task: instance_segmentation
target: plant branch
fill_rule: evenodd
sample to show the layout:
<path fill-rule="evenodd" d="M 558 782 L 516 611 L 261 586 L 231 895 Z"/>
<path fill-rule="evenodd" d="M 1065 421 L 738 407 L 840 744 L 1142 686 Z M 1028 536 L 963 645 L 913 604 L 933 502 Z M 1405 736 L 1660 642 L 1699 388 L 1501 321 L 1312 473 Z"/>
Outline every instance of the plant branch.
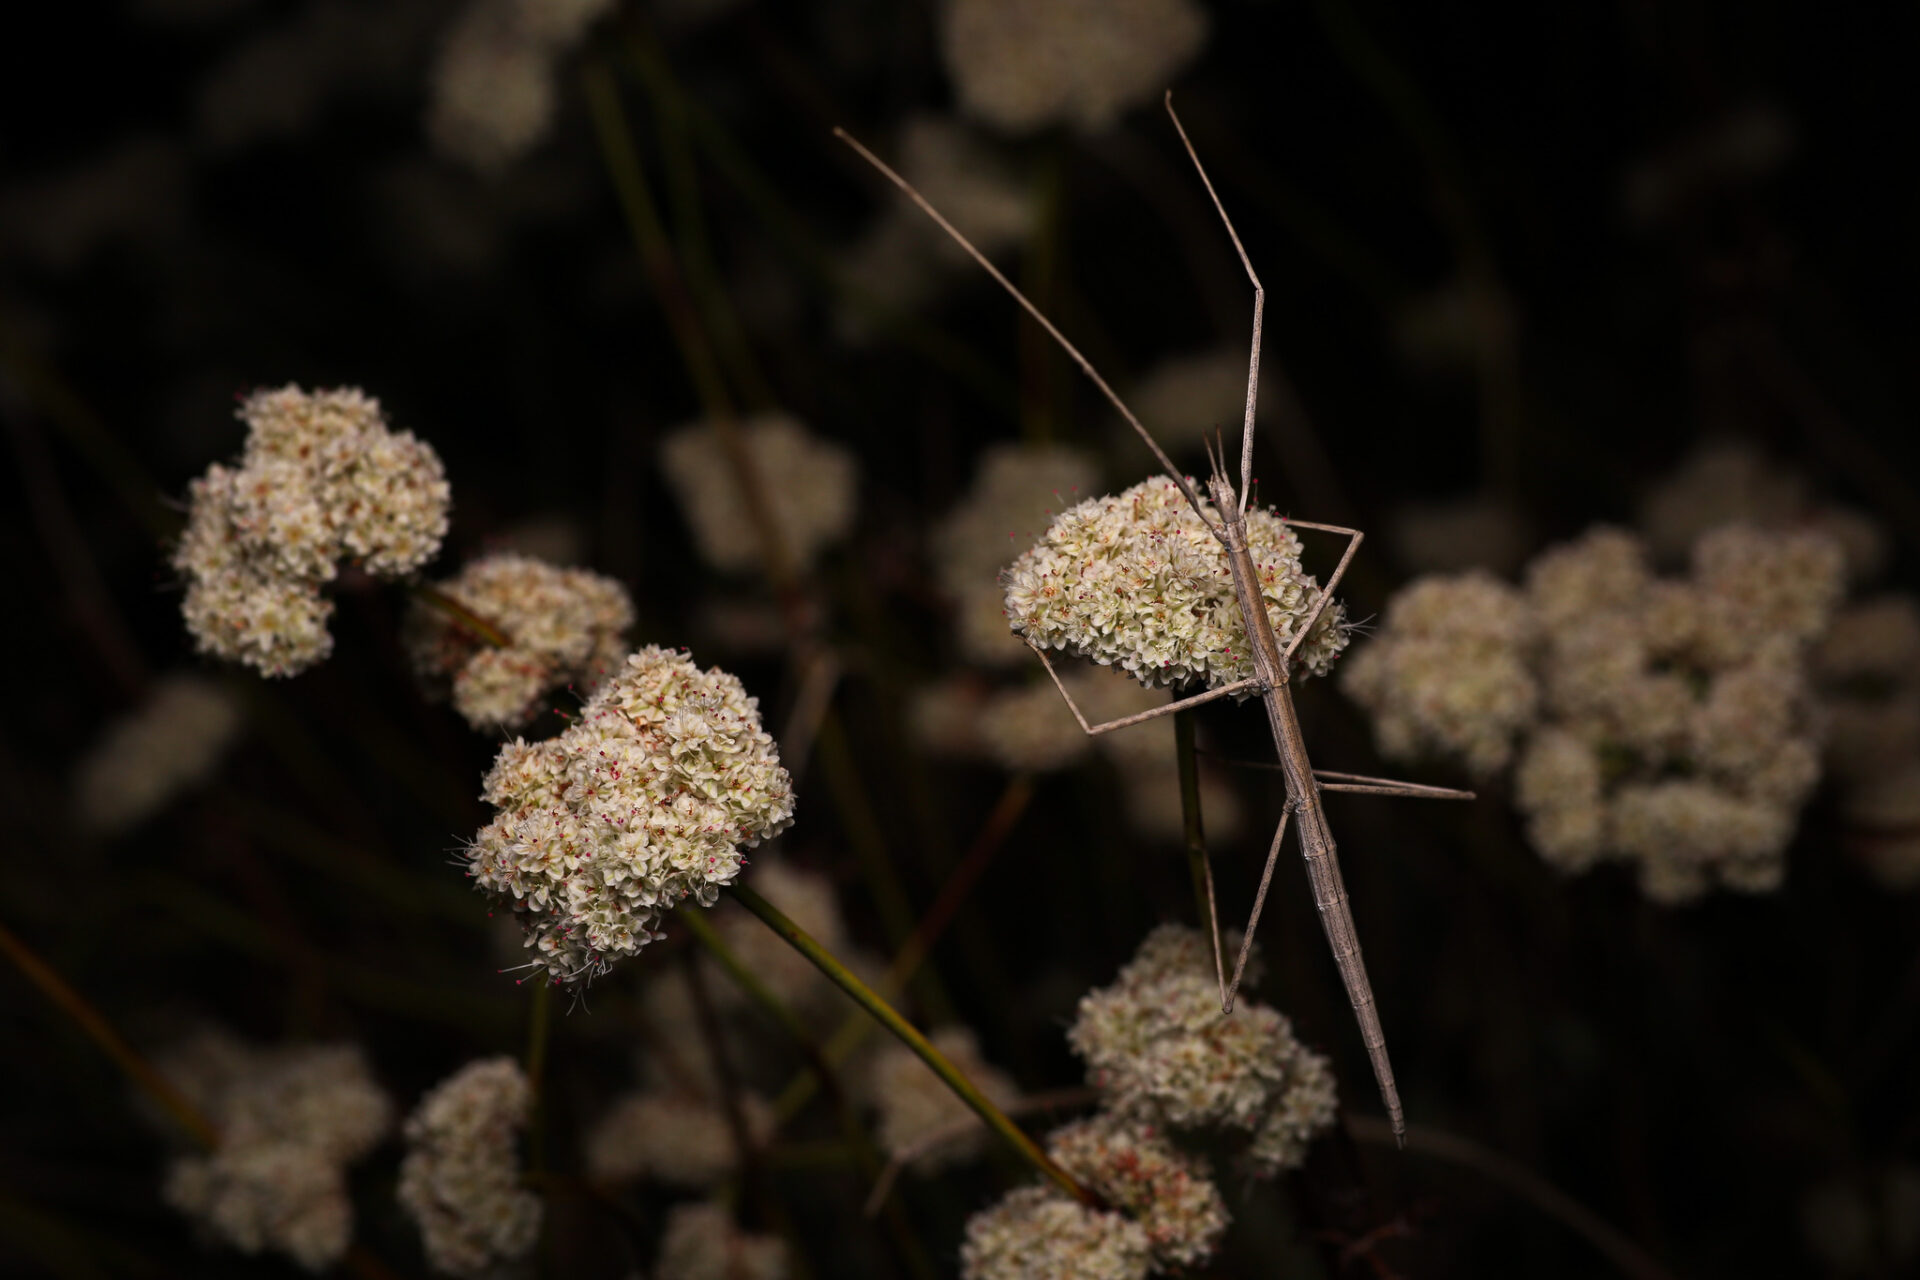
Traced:
<path fill-rule="evenodd" d="M 911 1024 L 799 926 L 754 891 L 736 883 L 725 891 L 769 926 L 926 1063 L 945 1085 L 1022 1158 L 1082 1205 L 1104 1210 L 1104 1201 L 1054 1161 Z"/>

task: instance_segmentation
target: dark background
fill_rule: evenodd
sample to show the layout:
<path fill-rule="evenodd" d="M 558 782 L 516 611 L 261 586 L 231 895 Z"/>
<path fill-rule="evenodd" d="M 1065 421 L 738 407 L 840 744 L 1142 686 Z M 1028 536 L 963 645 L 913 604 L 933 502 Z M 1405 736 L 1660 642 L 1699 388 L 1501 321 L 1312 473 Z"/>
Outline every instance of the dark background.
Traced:
<path fill-rule="evenodd" d="M 955 663 L 922 568 L 926 526 L 964 490 L 984 444 L 1040 434 L 1104 451 L 1116 486 L 1146 475 L 1090 395 L 974 275 L 861 345 L 837 339 L 831 263 L 894 199 L 828 132 L 841 123 L 884 151 L 907 115 L 952 108 L 928 7 L 877 3 L 743 4 L 706 23 L 665 22 L 631 3 L 568 64 L 554 137 L 493 182 L 432 156 L 420 125 L 431 44 L 458 6 L 262 3 L 179 22 L 141 6 L 11 5 L 0 24 L 0 402 L 10 437 L 0 555 L 7 584 L 0 913 L 140 1045 L 207 1014 L 258 1038 L 355 1037 L 403 1106 L 469 1057 L 519 1048 L 526 996 L 506 983 L 449 853 L 486 818 L 475 792 L 493 747 L 415 693 L 393 635 L 400 599 L 368 591 L 343 599 L 330 663 L 272 686 L 232 673 L 253 720 L 215 786 L 106 846 L 79 836 L 64 800 L 73 763 L 157 672 L 193 663 L 163 551 L 188 479 L 240 447 L 233 397 L 260 385 L 363 385 L 445 458 L 456 496 L 446 567 L 528 521 L 566 521 L 593 565 L 633 588 L 644 642 L 702 645 L 700 606 L 764 591 L 703 569 L 654 462 L 655 442 L 700 409 L 602 167 L 576 71 L 611 66 L 687 277 L 732 299 L 753 369 L 740 400 L 777 402 L 860 456 L 861 522 L 809 583 L 827 640 L 860 655 L 837 705 L 889 854 L 922 909 L 1001 791 L 1004 775 L 902 749 L 905 692 Z M 1304 518 L 1384 529 L 1408 503 L 1490 491 L 1524 515 L 1538 543 L 1631 515 L 1641 489 L 1708 436 L 1749 439 L 1890 531 L 1893 583 L 1911 582 L 1920 523 L 1909 453 L 1919 329 L 1911 19 L 1879 6 L 1324 3 L 1218 3 L 1207 51 L 1175 84 L 1183 114 L 1269 288 L 1266 360 L 1299 401 L 1259 454 L 1263 497 Z M 1527 850 L 1498 793 L 1452 811 L 1331 802 L 1410 1119 L 1504 1152 L 1686 1275 L 1822 1273 L 1798 1226 L 1810 1190 L 1917 1159 L 1920 984 L 1913 901 L 1875 889 L 1841 860 L 1830 802 L 1807 809 L 1782 893 L 1661 911 L 1611 873 L 1564 883 Z M 990 1054 L 1034 1091 L 1078 1081 L 1060 1031 L 1078 993 L 1107 980 L 1153 922 L 1191 913 L 1178 856 L 1120 828 L 1110 773 L 1093 763 L 1050 777 L 934 962 Z M 165 1149 L 110 1065 L 11 970 L 0 975 L 0 1268 L 81 1276 L 286 1273 L 291 1264 L 204 1252 L 155 1194 Z M 1097 139 L 1057 133 L 993 144 L 1058 196 L 1036 246 L 1042 302 L 1122 385 L 1162 356 L 1244 338 L 1248 292 L 1160 111 L 1146 106 Z M 1614 1275 L 1587 1243 L 1470 1169 L 1328 1141 L 1302 1176 L 1232 1192 L 1242 1228 L 1213 1274 Z M 1378 1105 L 1297 869 L 1283 864 L 1263 934 L 1274 964 L 1262 994 L 1335 1060 L 1346 1106 Z M 623 1084 L 634 984 L 677 940 L 626 965 L 557 1027 L 551 1144 L 564 1167 L 583 1121 Z M 1512 335 L 1454 363 L 1414 360 L 1396 335 L 1417 300 L 1462 277 L 1504 300 Z M 235 140 L 247 115 L 205 88 L 249 42 L 282 32 L 323 69 L 267 75 L 284 119 Z M 810 776 L 789 850 L 841 878 L 857 935 L 882 938 L 837 808 Z M 991 1166 L 905 1193 L 929 1251 L 945 1259 L 999 1175 Z M 355 1175 L 361 1239 L 406 1275 L 423 1268 L 391 1195 L 393 1144 Z M 823 1275 L 860 1224 L 856 1176 L 791 1174 Z M 1301 695 L 1317 761 L 1362 771 L 1377 766 L 1361 715 L 1329 685 Z M 558 1265 L 584 1277 L 623 1273 L 625 1229 L 565 1204 L 554 1211 Z M 1697 140 L 1756 112 L 1791 143 L 1764 172 L 1714 176 Z M 1375 614 L 1409 568 L 1376 538 L 1348 579 L 1351 613 Z M 780 719 L 794 689 L 781 658 L 712 649 Z M 1230 914 L 1249 899 L 1259 835 L 1217 849 Z M 1206 719 L 1217 749 L 1255 754 L 1258 725 L 1224 710 Z M 1655 172 L 1678 193 L 1656 219 L 1633 215 L 1633 174 Z M 400 869 L 415 899 L 364 892 L 356 858 Z M 1260 775 L 1242 775 L 1252 830 L 1278 814 Z"/>

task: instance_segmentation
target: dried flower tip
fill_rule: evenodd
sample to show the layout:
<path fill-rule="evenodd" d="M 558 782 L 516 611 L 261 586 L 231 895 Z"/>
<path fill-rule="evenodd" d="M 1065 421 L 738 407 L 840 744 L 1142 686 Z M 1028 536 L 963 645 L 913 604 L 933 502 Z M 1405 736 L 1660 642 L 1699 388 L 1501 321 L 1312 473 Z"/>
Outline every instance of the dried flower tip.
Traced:
<path fill-rule="evenodd" d="M 455 1276 L 478 1276 L 525 1255 L 534 1245 L 540 1229 L 542 1206 L 539 1197 L 521 1188 L 516 1139 L 526 1123 L 533 1096 L 525 1075 L 512 1059 L 503 1057 L 472 1062 L 427 1093 L 403 1129 L 409 1150 L 401 1164 L 398 1193 L 400 1203 L 420 1226 L 426 1257 L 435 1270 Z"/>
<path fill-rule="evenodd" d="M 333 607 L 319 592 L 347 560 L 374 576 L 395 577 L 414 572 L 436 554 L 447 529 L 450 492 L 438 455 L 408 432 L 391 432 L 377 402 L 355 388 L 308 393 L 292 386 L 252 394 L 239 410 L 250 431 L 239 469 L 216 465 L 191 485 L 188 526 L 171 559 L 187 581 L 183 615 L 200 651 L 252 665 L 268 676 L 290 675 L 324 659 L 332 643 L 326 628 Z"/>
<path fill-rule="evenodd" d="M 737 428 L 758 480 L 762 500 L 789 562 L 799 567 L 809 566 L 825 547 L 845 536 L 854 520 L 857 465 L 852 454 L 839 445 L 814 437 L 789 415 L 761 414 L 741 421 Z M 762 563 L 754 519 L 744 505 L 738 481 L 714 426 L 698 423 L 673 432 L 661 444 L 661 463 L 693 532 L 701 556 L 716 569 L 738 572 L 753 569 Z"/>
<path fill-rule="evenodd" d="M 970 1217 L 961 1248 L 962 1280 L 1144 1280 L 1152 1268 L 1153 1246 L 1145 1227 L 1120 1214 L 1089 1209 L 1048 1187 L 1030 1186 L 1014 1190 L 995 1205 Z"/>
<path fill-rule="evenodd" d="M 74 782 L 76 816 L 87 829 L 103 835 L 114 835 L 134 828 L 165 807 L 176 796 L 208 780 L 242 726 L 242 711 L 219 684 L 192 674 L 172 673 L 156 682 L 143 706 L 111 727 L 80 763 Z"/>
<path fill-rule="evenodd" d="M 656 922 L 688 897 L 708 907 L 741 867 L 741 851 L 790 826 L 793 809 L 791 782 L 759 717 L 757 700 L 747 697 L 738 679 L 716 668 L 702 672 L 685 656 L 650 646 L 628 657 L 625 666 L 596 692 L 564 734 L 535 744 L 518 740 L 503 746 L 485 782 L 484 796 L 498 811 L 466 851 L 477 888 L 509 904 L 527 923 L 532 966 L 566 982 L 598 975 L 657 936 Z"/>
<path fill-rule="evenodd" d="M 1517 738 L 1537 715 L 1539 688 L 1528 662 L 1538 634 L 1533 614 L 1523 594 L 1478 570 L 1460 576 L 1419 578 L 1390 600 L 1382 632 L 1345 664 L 1340 687 L 1372 714 L 1379 750 L 1390 759 L 1417 759 L 1427 755 L 1458 756 L 1475 775 L 1488 777 L 1508 765 Z"/>
<path fill-rule="evenodd" d="M 1047 1152 L 1067 1171 L 1138 1222 L 1147 1233 L 1157 1266 L 1184 1270 L 1210 1261 L 1230 1220 L 1221 1195 L 1198 1157 L 1177 1150 L 1161 1133 L 1137 1121 L 1102 1113 L 1055 1130 L 1047 1139 Z"/>
<path fill-rule="evenodd" d="M 739 1152 L 726 1114 L 712 1098 L 676 1092 L 643 1090 L 621 1098 L 590 1132 L 586 1144 L 587 1167 L 595 1178 L 616 1182 L 645 1177 L 671 1186 L 695 1190 L 707 1189 L 737 1172 Z M 739 1099 L 750 1140 L 757 1145 L 770 1140 L 776 1127 L 772 1106 L 756 1093 L 743 1093 Z"/>
<path fill-rule="evenodd" d="M 633 604 L 624 586 L 612 579 L 580 569 L 564 569 L 510 551 L 486 556 L 467 565 L 458 576 L 437 586 L 439 591 L 505 635 L 509 644 L 493 647 L 467 623 L 429 601 L 414 599 L 402 634 L 417 673 L 435 691 L 450 695 L 456 710 L 477 730 L 522 728 L 545 708 L 545 700 L 553 691 L 571 685 L 581 697 L 589 696 L 629 652 L 625 636 L 633 621 Z"/>
<path fill-rule="evenodd" d="M 1023 133 L 1063 122 L 1090 132 L 1107 128 L 1126 110 L 1152 98 L 1198 53 L 1209 31 L 1205 11 L 1190 0 L 954 0 L 944 8 L 941 31 L 943 55 L 964 112 L 1006 132 Z"/>
<path fill-rule="evenodd" d="M 882 1147 L 897 1159 L 913 1152 L 923 1139 L 960 1121 L 966 1120 L 974 1114 L 911 1050 L 892 1041 L 876 1054 L 870 1066 L 869 1093 L 879 1114 L 878 1137 Z M 1004 1108 L 1017 1100 L 1020 1092 L 1010 1076 L 984 1060 L 974 1034 L 966 1027 L 950 1026 L 934 1031 L 929 1038 L 937 1049 L 994 1103 Z M 919 1153 L 910 1166 L 922 1175 L 977 1156 L 987 1146 L 987 1130 L 976 1126 L 960 1137 Z"/>
<path fill-rule="evenodd" d="M 730 1211 L 721 1204 L 710 1202 L 677 1205 L 669 1212 L 655 1273 L 657 1280 L 785 1280 L 791 1270 L 785 1246 L 778 1238 L 745 1233 L 736 1225 Z"/>
<path fill-rule="evenodd" d="M 1008 569 L 1006 604 L 1011 627 L 1034 643 L 1120 666 L 1144 684 L 1178 685 L 1196 679 L 1217 687 L 1252 676 L 1252 659 L 1225 552 L 1171 480 L 1155 478 L 1111 497 L 1085 501 L 1057 517 L 1043 538 Z M 1322 596 L 1316 580 L 1301 568 L 1299 539 L 1280 517 L 1256 507 L 1246 513 L 1249 548 L 1276 638 L 1284 650 Z M 1340 604 L 1326 607 L 1295 658 L 1297 674 L 1325 675 L 1348 640 Z"/>

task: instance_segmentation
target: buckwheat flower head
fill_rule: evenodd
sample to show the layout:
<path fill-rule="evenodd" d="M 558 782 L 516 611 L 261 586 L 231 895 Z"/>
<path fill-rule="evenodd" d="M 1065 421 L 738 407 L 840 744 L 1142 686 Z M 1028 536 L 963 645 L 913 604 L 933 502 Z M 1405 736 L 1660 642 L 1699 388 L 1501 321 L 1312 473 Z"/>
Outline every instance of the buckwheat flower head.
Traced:
<path fill-rule="evenodd" d="M 1145 1228 L 1156 1265 L 1180 1270 L 1200 1266 L 1211 1259 L 1230 1220 L 1222 1198 L 1200 1158 L 1180 1151 L 1150 1126 L 1104 1112 L 1052 1131 L 1046 1142 L 1048 1154 L 1072 1175 Z"/>
<path fill-rule="evenodd" d="M 956 636 L 961 653 L 970 662 L 990 666 L 1010 666 L 1033 661 L 1028 650 L 1009 629 L 1001 571 L 1023 548 L 1030 546 L 1054 515 L 1084 498 L 1098 478 L 1098 467 L 1091 455 L 1064 446 L 991 445 L 982 455 L 972 486 L 960 503 L 936 524 L 930 544 L 936 579 L 942 593 L 957 604 Z"/>
<path fill-rule="evenodd" d="M 1326 1063 L 1298 1042 L 1287 1019 L 1271 1007 L 1244 1001 L 1230 1016 L 1221 1013 L 1210 943 L 1196 930 L 1167 924 L 1154 929 L 1111 986 L 1091 991 L 1081 1000 L 1068 1042 L 1088 1065 L 1090 1082 L 1103 1091 L 1115 1113 L 1182 1129 L 1223 1126 L 1249 1133 L 1259 1130 L 1278 1109 L 1288 1112 L 1304 1141 L 1332 1123 L 1333 1103 Z"/>
<path fill-rule="evenodd" d="M 167 805 L 175 797 L 209 779 L 242 725 L 242 711 L 219 684 L 189 673 L 174 673 L 157 680 L 144 703 L 130 715 L 114 724 L 81 761 L 74 780 L 75 812 L 84 827 L 107 836 L 133 829 Z"/>
<path fill-rule="evenodd" d="M 1693 577 L 1706 595 L 1706 610 L 1698 640 L 1705 661 L 1716 664 L 1742 661 L 1770 637 L 1786 637 L 1803 644 L 1815 640 L 1825 629 L 1846 588 L 1843 550 L 1833 539 L 1817 533 L 1770 533 L 1748 525 L 1730 525 L 1708 532 L 1693 549 Z"/>
<path fill-rule="evenodd" d="M 547 694 L 571 683 L 584 697 L 619 664 L 628 649 L 625 636 L 633 621 L 633 607 L 626 589 L 615 580 L 582 569 L 560 568 L 528 556 L 508 552 L 485 556 L 467 565 L 456 578 L 437 584 L 439 591 L 503 633 L 510 643 L 493 647 L 460 620 L 428 602 L 417 599 L 411 604 L 402 635 L 417 674 L 435 691 L 449 694 L 456 710 L 476 729 L 521 728 L 542 710 Z"/>
<path fill-rule="evenodd" d="M 1654 901 L 1673 906 L 1696 899 L 1718 882 L 1743 891 L 1760 892 L 1777 888 L 1786 871 L 1780 853 L 1792 832 L 1793 810 L 1750 800 L 1707 782 L 1677 780 L 1622 786 L 1610 804 L 1611 841 L 1625 855 L 1637 859 L 1641 891 Z"/>
<path fill-rule="evenodd" d="M 1195 679 L 1217 687 L 1252 676 L 1252 661 L 1224 550 L 1170 479 L 1153 479 L 1110 497 L 1087 500 L 1058 516 L 1040 540 L 1007 570 L 1006 608 L 1012 627 L 1033 642 L 1122 667 L 1143 684 L 1177 685 Z M 1280 516 L 1252 507 L 1247 514 L 1249 548 L 1278 644 L 1285 650 L 1321 596 L 1319 584 L 1301 568 L 1299 539 Z M 1329 604 L 1294 659 L 1298 675 L 1325 675 L 1348 642 L 1341 605 Z"/>
<path fill-rule="evenodd" d="M 592 978 L 654 938 L 657 920 L 687 898 L 709 907 L 742 866 L 741 852 L 791 825 L 792 785 L 760 720 L 757 700 L 747 696 L 738 679 L 716 668 L 701 672 L 688 658 L 655 646 L 640 650 L 588 700 L 574 724 L 557 737 L 532 744 L 517 740 L 502 747 L 482 792 L 497 814 L 467 849 L 471 875 L 480 889 L 509 904 L 526 922 L 533 964 L 561 982 Z"/>
<path fill-rule="evenodd" d="M 551 128 L 556 109 L 558 61 L 599 16 L 611 8 L 611 0 L 472 0 L 444 36 L 430 75 L 427 131 L 437 150 L 485 175 L 496 175 L 543 141 Z"/>
<path fill-rule="evenodd" d="M 1341 689 L 1371 713 L 1379 750 L 1389 758 L 1412 759 L 1427 755 L 1457 756 L 1476 776 L 1489 776 L 1508 765 L 1517 736 L 1535 720 L 1540 691 L 1530 663 L 1538 629 L 1526 596 L 1482 571 L 1455 576 L 1431 576 L 1417 580 L 1390 599 L 1381 631 L 1346 664 L 1341 677 Z"/>
<path fill-rule="evenodd" d="M 878 1113 L 878 1141 L 895 1159 L 908 1155 L 924 1139 L 974 1114 L 907 1046 L 891 1041 L 872 1058 L 867 1091 Z M 984 1060 L 973 1032 L 962 1026 L 947 1026 L 930 1034 L 931 1043 L 992 1101 L 1003 1108 L 1017 1101 L 1020 1092 L 1009 1075 Z M 986 1147 L 988 1135 L 984 1127 L 974 1126 L 961 1135 L 916 1154 L 910 1167 L 923 1174 L 975 1157 Z"/>
<path fill-rule="evenodd" d="M 1029 1186 L 1013 1190 L 994 1205 L 970 1217 L 961 1248 L 962 1280 L 1144 1280 L 1153 1266 L 1153 1245 L 1146 1228 L 1122 1214 L 1092 1210 L 1049 1187 Z"/>
<path fill-rule="evenodd" d="M 325 1271 L 344 1255 L 352 1239 L 352 1212 L 346 1184 L 346 1166 L 372 1149 L 391 1124 L 392 1104 L 372 1080 L 358 1047 L 343 1045 L 260 1050 L 223 1035 L 204 1037 L 158 1059 L 161 1070 L 209 1116 L 220 1138 L 212 1153 L 178 1158 L 168 1169 L 163 1194 L 168 1203 L 203 1223 L 214 1236 L 250 1255 L 268 1249 L 284 1252 L 310 1271 Z"/>
<path fill-rule="evenodd" d="M 784 1244 L 776 1237 L 745 1233 L 736 1225 L 732 1213 L 722 1204 L 707 1202 L 676 1205 L 668 1214 L 655 1274 L 656 1280 L 784 1280 L 792 1271 Z"/>
<path fill-rule="evenodd" d="M 845 536 L 854 522 L 857 467 L 852 454 L 840 445 L 814 437 L 789 415 L 769 412 L 744 419 L 737 426 L 753 464 L 769 516 L 790 562 L 804 568 L 827 546 Z M 738 572 L 758 567 L 762 550 L 716 430 L 708 424 L 696 424 L 676 430 L 661 443 L 661 463 L 691 528 L 702 558 L 715 568 Z"/>
<path fill-rule="evenodd" d="M 516 1139 L 526 1123 L 532 1097 L 526 1076 L 512 1059 L 503 1057 L 472 1062 L 431 1090 L 407 1120 L 404 1131 L 409 1150 L 400 1167 L 398 1200 L 421 1228 L 426 1257 L 435 1270 L 455 1276 L 479 1276 L 527 1254 L 537 1239 L 543 1210 L 539 1197 L 521 1188 Z"/>
<path fill-rule="evenodd" d="M 238 411 L 250 430 L 239 468 L 216 465 L 191 485 L 188 524 L 171 562 L 187 581 L 182 613 L 200 651 L 250 664 L 269 676 L 292 674 L 323 659 L 332 647 L 326 627 L 332 608 L 319 589 L 336 576 L 340 562 L 348 560 L 375 577 L 398 577 L 413 572 L 436 554 L 447 529 L 450 490 L 437 454 L 409 433 L 390 431 L 377 401 L 352 388 L 309 393 L 292 386 L 251 394 Z"/>
<path fill-rule="evenodd" d="M 1526 820 L 1529 843 L 1550 864 L 1567 873 L 1585 870 L 1600 860 L 1607 851 L 1607 812 L 1604 799 L 1602 766 L 1598 752 L 1585 738 L 1564 729 L 1549 727 L 1531 735 L 1525 744 L 1514 774 L 1514 804 Z"/>
<path fill-rule="evenodd" d="M 1552 630 L 1595 614 L 1631 608 L 1640 598 L 1651 580 L 1643 543 L 1627 530 L 1598 525 L 1575 540 L 1548 549 L 1535 558 L 1526 571 L 1526 590 L 1543 626 Z"/>
<path fill-rule="evenodd" d="M 585 1152 L 588 1170 L 595 1178 L 616 1182 L 644 1177 L 671 1186 L 697 1190 L 708 1189 L 738 1171 L 738 1149 L 727 1116 L 715 1099 L 668 1090 L 641 1090 L 622 1097 L 588 1133 Z M 765 1143 L 774 1133 L 775 1119 L 771 1105 L 756 1093 L 744 1092 L 738 1098 L 750 1138 L 755 1144 Z"/>
<path fill-rule="evenodd" d="M 964 112 L 1006 132 L 1024 133 L 1062 122 L 1089 132 L 1106 128 L 1126 110 L 1157 95 L 1203 45 L 1209 27 L 1204 9 L 1186 0 L 948 0 L 941 21 L 942 52 Z"/>

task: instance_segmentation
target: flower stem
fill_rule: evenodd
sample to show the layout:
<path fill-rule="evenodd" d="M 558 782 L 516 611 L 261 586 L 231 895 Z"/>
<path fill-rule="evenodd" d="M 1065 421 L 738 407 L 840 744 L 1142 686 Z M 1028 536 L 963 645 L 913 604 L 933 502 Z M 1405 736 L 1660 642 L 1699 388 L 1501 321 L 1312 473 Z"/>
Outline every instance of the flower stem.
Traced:
<path fill-rule="evenodd" d="M 64 1012 L 104 1051 L 138 1088 L 163 1109 L 200 1145 L 210 1149 L 217 1144 L 217 1133 L 211 1121 L 118 1034 L 105 1018 L 49 965 L 4 926 L 0 924 L 0 948 L 41 992 Z"/>
<path fill-rule="evenodd" d="M 701 910 L 682 910 L 678 915 L 701 944 L 750 1000 L 769 1016 L 788 1034 L 808 1062 L 812 1077 L 827 1094 L 835 1110 L 847 1149 L 852 1153 L 857 1168 L 868 1180 L 881 1176 L 884 1165 L 820 1045 L 796 1013 L 739 960 Z M 918 1280 L 931 1280 L 936 1272 L 902 1213 L 889 1212 L 889 1228 L 904 1262 Z"/>
<path fill-rule="evenodd" d="M 948 1088 L 1024 1159 L 1079 1203 L 1098 1210 L 1106 1207 L 1102 1199 L 1063 1169 L 902 1016 L 793 921 L 754 891 L 736 882 L 725 891 L 775 931 L 927 1064 Z"/>
<path fill-rule="evenodd" d="M 417 599 L 447 615 L 457 626 L 471 634 L 489 647 L 504 648 L 511 646 L 511 640 L 499 627 L 446 592 L 428 583 L 415 581 L 407 584 L 408 589 Z"/>
<path fill-rule="evenodd" d="M 1198 773 L 1194 711 L 1182 710 L 1174 713 L 1174 721 L 1185 847 L 1199 917 L 1209 932 L 1223 1004 L 1226 999 L 1226 978 L 1217 909 L 1210 863 L 1205 842 Z"/>

